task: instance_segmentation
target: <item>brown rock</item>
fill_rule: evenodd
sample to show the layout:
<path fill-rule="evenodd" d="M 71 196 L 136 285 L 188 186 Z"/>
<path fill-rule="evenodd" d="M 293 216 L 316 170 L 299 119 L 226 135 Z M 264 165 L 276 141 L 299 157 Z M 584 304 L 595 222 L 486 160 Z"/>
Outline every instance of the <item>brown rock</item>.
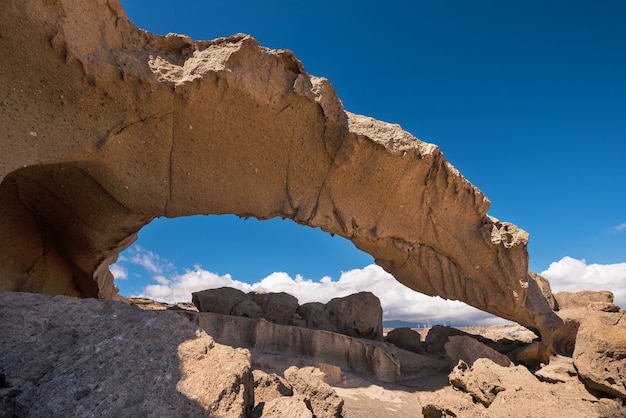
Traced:
<path fill-rule="evenodd" d="M 428 330 L 425 339 L 424 344 L 428 353 L 435 354 L 441 354 L 445 353 L 445 345 L 451 336 L 469 336 L 470 334 L 459 329 L 445 326 L 437 325 Z"/>
<path fill-rule="evenodd" d="M 598 400 L 586 392 L 583 386 L 576 378 L 564 383 L 550 383 L 540 382 L 523 366 L 502 367 L 487 359 L 477 359 L 471 368 L 461 360 L 449 376 L 450 383 L 459 390 L 472 396 L 475 402 L 480 403 L 483 407 L 472 409 L 451 408 L 456 402 L 451 402 L 447 405 L 453 413 L 460 417 L 471 416 L 485 416 L 503 418 L 544 416 L 557 417 L 564 416 L 582 418 L 597 416 L 594 403 Z M 432 402 L 436 405 L 442 404 Z M 438 408 L 443 409 L 443 405 Z"/>
<path fill-rule="evenodd" d="M 504 367 L 508 367 L 512 364 L 510 359 L 506 356 L 500 353 L 471 337 L 467 336 L 450 336 L 444 347 L 447 356 L 455 366 L 461 360 L 471 367 L 475 361 L 481 358 L 486 358 L 499 365 Z"/>
<path fill-rule="evenodd" d="M 326 310 L 328 311 L 330 319 L 340 333 L 350 336 L 375 340 L 379 341 L 383 341 L 382 313 L 382 309 L 379 298 L 370 292 L 359 292 L 359 293 L 340 298 L 334 298 L 326 304 Z"/>
<path fill-rule="evenodd" d="M 314 418 L 313 414 L 309 409 L 304 398 L 297 396 L 292 396 L 288 397 L 284 397 L 276 398 L 255 409 L 252 417 L 275 418 L 292 418 L 296 417 L 301 418 Z"/>
<path fill-rule="evenodd" d="M 255 401 L 257 404 L 262 402 L 266 403 L 276 398 L 284 396 L 293 396 L 293 391 L 290 384 L 283 378 L 274 373 L 270 374 L 264 372 L 260 370 L 253 370 L 254 382 L 254 389 Z"/>
<path fill-rule="evenodd" d="M 421 337 L 419 333 L 409 328 L 395 328 L 387 333 L 386 341 L 402 349 L 421 354 L 425 351 L 424 346 L 421 341 Z"/>
<path fill-rule="evenodd" d="M 551 289 L 549 282 L 546 278 L 537 273 L 529 272 L 530 278 L 534 280 L 537 284 L 541 292 L 546 299 L 549 305 L 553 310 L 557 310 L 558 306 L 554 296 Z"/>
<path fill-rule="evenodd" d="M 573 359 L 571 357 L 559 356 L 553 356 L 550 360 L 549 364 L 543 366 L 533 374 L 541 381 L 551 383 L 565 383 L 579 377 L 574 365 Z"/>
<path fill-rule="evenodd" d="M 332 418 L 341 417 L 342 408 L 344 402 L 329 385 L 323 381 L 324 375 L 318 368 L 308 367 L 298 369 L 295 365 L 284 371 L 285 378 L 292 386 L 293 390 L 304 397 L 307 401 L 314 416 L 318 418 Z"/>
<path fill-rule="evenodd" d="M 256 302 L 261 308 L 261 317 L 276 324 L 289 325 L 299 306 L 297 298 L 284 292 L 276 293 L 268 293 L 252 292 L 248 294 L 254 302 Z"/>
<path fill-rule="evenodd" d="M 366 374 L 384 382 L 388 382 L 440 372 L 449 368 L 446 361 L 424 356 L 399 349 L 392 345 L 380 342 L 350 337 L 345 335 L 326 331 L 274 324 L 265 320 L 221 315 L 213 313 L 178 312 L 198 325 L 213 337 L 218 343 L 248 348 L 255 353 L 277 354 L 299 358 L 306 358 L 330 364 L 341 368 Z"/>
<path fill-rule="evenodd" d="M 582 291 L 580 292 L 560 292 L 554 295 L 559 311 L 565 311 L 570 309 L 583 308 L 587 307 L 590 303 L 601 302 L 613 304 L 613 293 L 609 291 Z"/>
<path fill-rule="evenodd" d="M 330 331 L 335 332 L 339 332 L 336 326 L 331 320 L 330 315 L 326 307 L 326 305 L 318 302 L 312 302 L 310 303 L 306 303 L 298 307 L 297 313 L 304 319 L 307 328 Z"/>
<path fill-rule="evenodd" d="M 290 51 L 262 49 L 252 37 L 241 35 L 210 41 L 194 41 L 182 35 L 157 36 L 136 28 L 127 18 L 118 0 L 62 1 L 51 6 L 47 0 L 0 3 L 0 75 L 0 96 L 3 100 L 0 169 L 0 289 L 108 298 L 117 294 L 108 266 L 136 237 L 136 232 L 155 217 L 229 213 L 266 219 L 279 216 L 347 238 L 408 287 L 426 294 L 459 300 L 542 333 L 541 356 L 549 355 L 552 333 L 561 326 L 535 281 L 528 277 L 527 232 L 488 216 L 489 200 L 447 162 L 438 147 L 423 142 L 394 125 L 346 112 L 327 80 L 309 75 Z"/>
<path fill-rule="evenodd" d="M 262 308 L 256 303 L 252 300 L 248 299 L 244 299 L 236 303 L 232 308 L 231 315 L 253 318 L 260 318 L 262 315 Z"/>
<path fill-rule="evenodd" d="M 588 388 L 626 399 L 626 310 L 621 310 L 617 312 L 603 311 L 604 303 L 600 302 L 599 310 L 593 310 L 594 304 L 589 305 L 578 330 L 573 356 L 574 365 L 584 383 Z"/>
<path fill-rule="evenodd" d="M 253 406 L 253 386 L 249 352 L 218 344 L 202 330 L 172 311 L 145 311 L 122 302 L 20 293 L 0 292 L 0 368 L 8 386 L 15 390 L 11 407 L 17 416 L 213 416 L 236 417 L 249 415 Z"/>
<path fill-rule="evenodd" d="M 243 292 L 237 289 L 229 287 L 221 287 L 223 288 L 209 289 L 192 293 L 192 302 L 197 307 L 199 312 L 212 312 L 227 315 L 232 314 L 234 307 L 242 302 L 250 300 L 248 296 Z"/>

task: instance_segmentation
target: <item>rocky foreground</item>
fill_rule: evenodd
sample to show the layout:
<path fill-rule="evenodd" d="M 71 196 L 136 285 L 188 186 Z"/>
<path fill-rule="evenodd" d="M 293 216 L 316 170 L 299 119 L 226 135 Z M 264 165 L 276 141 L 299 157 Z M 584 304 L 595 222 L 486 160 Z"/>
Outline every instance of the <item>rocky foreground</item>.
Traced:
<path fill-rule="evenodd" d="M 220 318 L 224 330 L 238 317 L 194 311 L 190 306 L 170 306 L 139 299 L 135 305 L 121 302 L 24 293 L 2 292 L 0 298 L 0 417 L 119 416 L 318 417 L 474 417 L 601 417 L 626 416 L 617 396 L 596 389 L 581 377 L 581 362 L 575 367 L 573 357 L 555 356 L 550 363 L 536 370 L 513 364 L 507 356 L 494 349 L 499 345 L 488 339 L 441 327 L 418 346 L 421 353 L 401 349 L 388 342 L 351 337 L 329 331 L 274 324 L 264 319 L 239 317 L 243 321 L 256 321 L 254 345 L 250 348 L 243 329 L 227 336 L 213 337 L 203 329 L 202 324 L 211 323 L 217 330 Z M 290 335 L 292 347 L 317 347 L 318 353 L 326 349 L 326 358 L 322 360 L 303 349 L 300 353 L 285 351 L 285 340 Z M 223 338 L 241 339 L 241 343 L 226 345 L 216 341 Z M 625 311 L 618 309 L 609 315 L 621 321 Z M 617 369 L 611 380 L 625 382 Z M 519 327 L 514 326 L 508 336 L 521 333 Z M 401 369 L 382 372 L 395 364 Z"/>

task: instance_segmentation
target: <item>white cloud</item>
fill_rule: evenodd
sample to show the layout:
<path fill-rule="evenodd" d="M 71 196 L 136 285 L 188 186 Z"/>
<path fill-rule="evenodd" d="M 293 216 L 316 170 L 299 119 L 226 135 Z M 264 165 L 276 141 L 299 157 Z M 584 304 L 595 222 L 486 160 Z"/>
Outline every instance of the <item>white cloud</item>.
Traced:
<path fill-rule="evenodd" d="M 166 271 L 171 271 L 174 267 L 172 263 L 162 259 L 156 254 L 139 246 L 134 246 L 129 250 L 130 254 L 130 257 L 125 259 L 129 262 L 139 265 L 151 273 L 160 274 Z"/>
<path fill-rule="evenodd" d="M 120 280 L 127 279 L 128 275 L 128 271 L 122 266 L 118 264 L 112 264 L 109 268 L 109 269 L 113 276 L 115 280 Z"/>
<path fill-rule="evenodd" d="M 357 269 L 342 273 L 339 281 L 333 281 L 327 276 L 316 282 L 298 275 L 294 278 L 283 272 L 276 272 L 251 285 L 235 280 L 228 274 L 223 276 L 203 270 L 199 267 L 180 275 L 173 275 L 168 279 L 157 275 L 159 284 L 146 286 L 141 294 L 132 296 L 146 297 L 167 302 L 176 302 L 191 301 L 191 292 L 226 286 L 237 288 L 245 292 L 253 291 L 286 292 L 298 298 L 300 304 L 315 301 L 325 303 L 335 297 L 341 297 L 362 291 L 370 291 L 380 298 L 385 320 L 397 319 L 417 322 L 437 324 L 482 324 L 487 325 L 503 323 L 502 319 L 498 318 L 457 301 L 447 301 L 440 298 L 427 296 L 413 291 L 402 285 L 380 267 L 376 265 L 369 265 L 362 269 Z"/>
<path fill-rule="evenodd" d="M 626 222 L 624 223 L 623 223 L 614 227 L 614 231 L 618 232 L 626 229 Z"/>
<path fill-rule="evenodd" d="M 553 292 L 566 291 L 575 292 L 585 290 L 609 290 L 613 292 L 615 297 L 615 303 L 623 307 L 626 306 L 626 263 L 610 264 L 587 264 L 585 260 L 580 260 L 569 257 L 564 257 L 560 261 L 552 263 L 547 270 L 540 273 L 549 280 Z"/>

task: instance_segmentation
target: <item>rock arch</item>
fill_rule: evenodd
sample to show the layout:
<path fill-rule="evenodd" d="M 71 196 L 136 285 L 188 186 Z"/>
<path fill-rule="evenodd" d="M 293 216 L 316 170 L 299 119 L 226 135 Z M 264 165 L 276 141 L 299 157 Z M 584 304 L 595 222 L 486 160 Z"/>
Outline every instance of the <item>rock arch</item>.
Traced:
<path fill-rule="evenodd" d="M 228 213 L 265 219 L 280 216 L 348 238 L 404 284 L 416 291 L 458 300 L 539 331 L 547 344 L 562 322 L 549 307 L 535 281 L 528 275 L 527 234 L 519 228 L 488 217 L 489 200 L 449 164 L 436 146 L 422 142 L 397 126 L 346 112 L 327 80 L 309 75 L 290 51 L 265 49 L 249 36 L 237 35 L 220 40 L 195 42 L 181 35 L 156 36 L 132 26 L 117 0 L 97 0 L 87 7 L 77 0 L 5 2 L 0 6 L 0 54 L 5 58 L 0 64 L 2 149 L 7 150 L 0 159 L 0 271 L 3 289 L 115 298 L 113 279 L 106 266 L 134 239 L 134 234 L 154 217 Z"/>

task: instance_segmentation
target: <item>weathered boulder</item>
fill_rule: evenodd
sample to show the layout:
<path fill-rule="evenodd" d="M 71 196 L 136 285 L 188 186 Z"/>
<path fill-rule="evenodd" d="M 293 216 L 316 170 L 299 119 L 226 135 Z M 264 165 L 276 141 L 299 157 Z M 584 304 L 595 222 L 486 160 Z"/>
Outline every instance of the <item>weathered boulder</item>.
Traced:
<path fill-rule="evenodd" d="M 229 287 L 220 287 L 222 288 L 210 289 L 192 293 L 192 302 L 197 307 L 200 312 L 213 312 L 225 315 L 229 315 L 232 314 L 234 307 L 243 302 L 249 301 L 247 294 L 240 290 Z"/>
<path fill-rule="evenodd" d="M 581 378 L 588 388 L 626 399 L 626 310 L 620 309 L 614 312 L 615 305 L 608 305 L 602 302 L 596 304 L 586 309 L 585 319 L 581 321 L 578 331 L 573 356 L 574 365 Z M 609 311 L 601 310 L 608 307 Z M 601 308 L 597 310 L 592 308 Z"/>
<path fill-rule="evenodd" d="M 246 416 L 252 411 L 254 386 L 249 351 L 220 345 L 196 326 L 172 311 L 145 311 L 125 303 L 106 300 L 80 299 L 61 296 L 52 297 L 38 294 L 0 292 L 0 371 L 12 392 L 11 397 L 3 400 L 5 409 L 13 409 L 15 416 L 43 417 L 56 416 L 211 416 L 237 417 Z"/>
<path fill-rule="evenodd" d="M 421 336 L 418 332 L 408 328 L 396 328 L 387 333 L 386 337 L 386 341 L 393 344 L 398 347 L 409 351 L 421 354 L 425 351 L 425 348 L 421 341 Z"/>
<path fill-rule="evenodd" d="M 572 380 L 566 383 L 547 383 L 539 381 L 529 370 L 522 366 L 502 367 L 485 358 L 476 360 L 471 368 L 461 360 L 449 376 L 450 382 L 455 388 L 472 396 L 475 402 L 484 405 L 487 409 L 482 409 L 473 413 L 466 412 L 456 416 L 487 416 L 491 417 L 548 416 L 563 416 L 584 418 L 598 416 L 593 403 L 598 400 L 586 392 L 583 385 L 577 380 Z"/>
<path fill-rule="evenodd" d="M 592 303 L 608 303 L 612 304 L 614 300 L 614 296 L 612 292 L 608 291 L 581 291 L 579 292 L 559 292 L 554 295 L 557 307 L 559 311 L 566 311 L 578 308 L 585 308 Z"/>
<path fill-rule="evenodd" d="M 444 347 L 447 356 L 450 360 L 452 365 L 457 365 L 461 360 L 471 367 L 475 361 L 481 358 L 486 358 L 499 365 L 504 367 L 508 367 L 512 364 L 510 359 L 506 356 L 502 354 L 471 337 L 467 336 L 450 336 Z"/>
<path fill-rule="evenodd" d="M 290 325 L 293 317 L 299 306 L 297 298 L 284 292 L 277 293 L 257 292 L 252 292 L 248 294 L 254 302 L 260 306 L 261 310 L 261 317 L 271 322 L 283 325 Z"/>
<path fill-rule="evenodd" d="M 323 381 L 324 374 L 319 369 L 311 367 L 299 368 L 292 366 L 284 372 L 285 379 L 290 383 L 295 392 L 305 397 L 313 415 L 318 418 L 338 418 L 342 416 L 342 410 L 344 402 L 330 386 Z"/>
<path fill-rule="evenodd" d="M 284 416 L 300 416 L 299 414 L 295 415 L 286 415 L 294 412 L 294 408 L 299 409 L 303 408 L 296 404 L 301 403 L 305 411 L 309 412 L 304 401 L 297 399 L 284 400 L 272 403 L 269 403 L 283 397 L 290 397 L 294 394 L 290 384 L 283 378 L 274 373 L 270 374 L 260 370 L 253 370 L 254 382 L 254 395 L 255 407 L 252 414 L 253 417 Z"/>
<path fill-rule="evenodd" d="M 339 332 L 337 328 L 331 319 L 325 304 L 318 302 L 309 302 L 311 303 L 306 303 L 298 307 L 297 312 L 305 322 L 305 326 L 312 329 L 325 330 L 333 332 Z"/>
<path fill-rule="evenodd" d="M 573 358 L 558 355 L 552 357 L 549 363 L 534 372 L 534 375 L 541 381 L 551 383 L 565 383 L 574 379 L 578 379 L 578 374 L 574 366 Z"/>
<path fill-rule="evenodd" d="M 295 417 L 302 418 L 314 418 L 313 414 L 307 405 L 305 399 L 299 396 L 290 396 L 286 397 L 281 397 L 273 399 L 262 405 L 259 405 L 253 412 L 252 417 L 255 418 L 259 417 L 268 418 L 291 418 Z"/>
<path fill-rule="evenodd" d="M 326 310 L 328 311 L 330 319 L 340 333 L 355 337 L 382 341 L 383 337 L 382 316 L 382 309 L 379 298 L 370 292 L 360 292 L 344 297 L 338 298 L 334 298 L 326 304 Z"/>
<path fill-rule="evenodd" d="M 449 164 L 436 146 L 422 142 L 395 125 L 346 112 L 327 79 L 310 76 L 290 51 L 265 49 L 249 36 L 239 35 L 212 41 L 194 41 L 182 35 L 157 36 L 136 28 L 127 18 L 118 0 L 60 1 L 0 2 L 0 98 L 0 149 L 0 289 L 110 298 L 117 294 L 108 266 L 136 237 L 136 232 L 155 217 L 229 213 L 266 219 L 279 216 L 347 238 L 410 289 L 464 302 L 542 333 L 540 357 L 550 356 L 553 333 L 562 325 L 528 271 L 527 232 L 488 216 L 489 200 Z"/>
<path fill-rule="evenodd" d="M 445 360 L 436 359 L 399 349 L 392 345 L 380 342 L 357 338 L 332 332 L 270 323 L 266 320 L 199 312 L 177 311 L 197 324 L 220 343 L 250 349 L 254 356 L 258 353 L 275 354 L 297 358 L 307 358 L 371 376 L 383 382 L 388 382 L 434 374 L 450 368 Z"/>

